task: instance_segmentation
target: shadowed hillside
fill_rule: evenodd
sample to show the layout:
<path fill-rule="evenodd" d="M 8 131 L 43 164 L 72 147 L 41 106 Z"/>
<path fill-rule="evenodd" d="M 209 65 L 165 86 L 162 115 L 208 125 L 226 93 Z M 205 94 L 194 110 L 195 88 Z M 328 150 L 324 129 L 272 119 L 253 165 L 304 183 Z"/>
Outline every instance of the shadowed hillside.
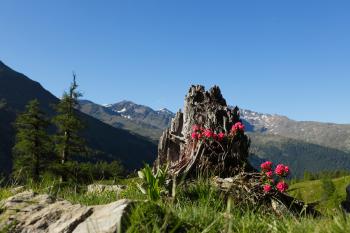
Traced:
<path fill-rule="evenodd" d="M 0 137 L 0 152 L 0 161 L 2 161 L 0 165 L 0 171 L 8 173 L 11 168 L 11 149 L 13 145 L 14 133 L 12 125 L 16 115 L 23 110 L 28 101 L 34 99 L 38 99 L 43 110 L 52 117 L 54 113 L 52 106 L 60 100 L 43 88 L 39 83 L 32 80 L 22 74 L 11 69 L 0 61 L 0 98 L 7 103 L 0 110 L 1 126 Z M 153 162 L 156 152 L 156 146 L 147 139 L 141 136 L 131 134 L 127 131 L 121 129 L 117 129 L 83 113 L 79 113 L 86 127 L 82 134 L 86 140 L 88 146 L 94 150 L 96 156 L 88 159 L 93 160 L 99 159 L 108 161 L 115 160 L 121 160 L 127 169 L 134 169 L 142 166 L 143 162 Z"/>

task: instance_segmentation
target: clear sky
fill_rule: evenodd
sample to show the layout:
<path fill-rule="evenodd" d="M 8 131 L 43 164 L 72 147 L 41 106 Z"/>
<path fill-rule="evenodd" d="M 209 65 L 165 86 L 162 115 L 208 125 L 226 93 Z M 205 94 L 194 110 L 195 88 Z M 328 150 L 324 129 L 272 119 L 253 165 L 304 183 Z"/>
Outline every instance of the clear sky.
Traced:
<path fill-rule="evenodd" d="M 343 123 L 350 123 L 350 0 L 324 0 L 260 0 L 220 1 L 164 0 L 154 1 L 150 0 L 72 1 L 34 1 L 0 0 L 0 58 L 5 64 L 39 82 L 56 96 L 60 96 L 70 83 L 72 69 L 77 73 L 80 86 L 85 98 L 101 104 L 116 102 L 125 99 L 156 108 L 166 107 L 174 111 L 183 106 L 183 98 L 191 84 L 202 84 L 208 87 L 218 84 L 229 104 L 261 112 L 282 114 L 297 120 L 312 120 Z"/>

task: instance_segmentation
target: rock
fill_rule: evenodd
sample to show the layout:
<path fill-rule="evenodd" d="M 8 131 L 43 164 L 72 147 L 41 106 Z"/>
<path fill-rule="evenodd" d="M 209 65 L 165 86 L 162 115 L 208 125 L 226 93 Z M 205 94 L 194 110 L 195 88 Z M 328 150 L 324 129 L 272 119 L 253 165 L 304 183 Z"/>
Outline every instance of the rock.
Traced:
<path fill-rule="evenodd" d="M 183 113 L 179 111 L 172 120 L 171 127 L 164 131 L 159 141 L 158 150 L 158 157 L 155 163 L 155 168 L 162 166 L 169 165 L 169 172 L 175 175 L 185 174 L 189 175 L 199 173 L 205 174 L 209 171 L 211 175 L 232 176 L 240 169 L 249 170 L 254 170 L 247 161 L 249 145 L 250 143 L 249 138 L 243 133 L 231 137 L 229 141 L 219 143 L 216 141 L 205 144 L 196 142 L 191 138 L 192 126 L 197 125 L 212 130 L 216 133 L 221 133 L 229 134 L 232 126 L 236 123 L 241 121 L 239 117 L 239 111 L 237 107 L 230 109 L 227 105 L 218 86 L 214 86 L 207 92 L 203 86 L 198 85 L 196 86 L 191 86 L 185 98 Z"/>
<path fill-rule="evenodd" d="M 349 184 L 346 188 L 346 197 L 345 201 L 342 201 L 341 203 L 341 207 L 346 213 L 350 213 L 350 186 Z"/>
<path fill-rule="evenodd" d="M 94 184 L 90 184 L 92 185 L 88 185 L 87 190 L 88 193 L 93 193 L 110 192 L 114 192 L 119 193 L 127 187 L 124 185 L 112 185 Z"/>
<path fill-rule="evenodd" d="M 0 216 L 0 231 L 7 226 L 11 226 L 11 232 L 34 233 L 51 233 L 90 232 L 120 232 L 126 221 L 127 213 L 131 206 L 131 201 L 124 199 L 106 205 L 92 206 L 83 206 L 79 204 L 73 204 L 64 200 L 57 200 L 48 195 L 44 194 L 39 195 L 31 191 L 25 191 L 0 202 L 2 209 Z"/>
<path fill-rule="evenodd" d="M 91 233 L 118 232 L 123 232 L 122 228 L 126 224 L 122 224 L 125 219 L 126 214 L 131 206 L 131 201 L 126 199 L 125 199 L 105 205 L 97 206 L 93 206 L 93 214 L 91 215 L 74 230 L 73 233 L 83 233 L 87 232 Z"/>

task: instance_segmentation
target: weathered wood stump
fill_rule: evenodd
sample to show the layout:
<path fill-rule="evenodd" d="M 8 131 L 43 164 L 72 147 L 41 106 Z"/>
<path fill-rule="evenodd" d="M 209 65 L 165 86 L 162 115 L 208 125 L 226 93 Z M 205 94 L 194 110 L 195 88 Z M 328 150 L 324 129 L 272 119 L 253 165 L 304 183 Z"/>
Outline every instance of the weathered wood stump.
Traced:
<path fill-rule="evenodd" d="M 191 176 L 198 173 L 222 176 L 231 176 L 242 170 L 247 171 L 254 171 L 247 160 L 250 142 L 248 137 L 243 132 L 223 139 L 222 141 L 214 140 L 192 140 L 191 135 L 193 126 L 197 126 L 205 129 L 209 129 L 216 135 L 222 133 L 226 135 L 230 135 L 231 129 L 235 123 L 240 122 L 239 111 L 237 107 L 230 109 L 222 95 L 219 87 L 215 86 L 208 91 L 205 91 L 204 86 L 192 86 L 185 98 L 185 104 L 183 114 L 180 110 L 172 121 L 170 129 L 167 129 L 160 138 L 158 150 L 158 158 L 155 166 L 168 165 L 170 173 L 177 175 L 184 175 Z"/>

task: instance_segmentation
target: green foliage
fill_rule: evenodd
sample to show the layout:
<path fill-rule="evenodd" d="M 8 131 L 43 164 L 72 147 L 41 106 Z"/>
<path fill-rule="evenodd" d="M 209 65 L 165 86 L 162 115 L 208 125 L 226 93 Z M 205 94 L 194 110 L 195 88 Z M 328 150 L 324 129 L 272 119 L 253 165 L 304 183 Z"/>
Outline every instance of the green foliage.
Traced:
<path fill-rule="evenodd" d="M 261 159 L 273 161 L 277 164 L 279 163 L 288 164 L 292 172 L 291 175 L 293 177 L 302 178 L 305 170 L 311 173 L 315 173 L 321 171 L 328 171 L 345 170 L 350 168 L 350 153 L 342 150 L 327 147 L 323 144 L 319 145 L 303 141 L 280 136 L 279 135 L 259 134 L 252 134 L 249 134 L 252 142 L 250 151 L 252 152 L 251 160 L 255 159 L 259 162 L 254 165 L 260 166 L 259 160 L 255 158 L 257 157 Z"/>
<path fill-rule="evenodd" d="M 323 197 L 321 197 L 325 200 L 326 200 L 332 197 L 333 194 L 335 193 L 336 189 L 333 181 L 329 178 L 325 178 L 321 180 L 322 184 L 323 193 Z"/>
<path fill-rule="evenodd" d="M 81 120 L 77 115 L 75 110 L 79 105 L 78 98 L 82 96 L 80 92 L 77 91 L 78 86 L 75 78 L 75 74 L 73 74 L 73 81 L 69 89 L 69 93 L 65 92 L 56 107 L 57 115 L 53 119 L 53 121 L 56 126 L 58 131 L 55 137 L 57 153 L 60 155 L 61 161 L 63 163 L 70 159 L 71 156 L 76 155 L 81 153 L 85 150 L 84 146 L 85 142 L 80 136 L 80 132 L 83 128 L 83 124 Z"/>
<path fill-rule="evenodd" d="M 144 203 L 139 203 L 136 207 L 132 212 L 129 218 L 129 226 L 126 231 L 127 233 L 150 232 L 174 232 L 172 233 L 188 232 L 188 229 L 186 229 L 185 224 L 169 209 L 163 206 L 160 206 L 152 202 L 142 202 Z"/>
<path fill-rule="evenodd" d="M 142 200 L 142 201 L 147 199 L 147 196 L 143 194 L 139 188 L 139 184 L 141 180 L 138 178 L 131 178 L 127 179 L 123 179 L 120 183 L 127 186 L 127 188 L 121 192 L 119 197 L 122 198 L 137 200 Z"/>
<path fill-rule="evenodd" d="M 318 203 L 316 208 L 324 214 L 328 214 L 333 215 L 335 210 L 337 210 L 341 201 L 345 199 L 346 192 L 345 191 L 346 186 L 350 183 L 350 176 L 347 176 L 339 178 L 333 179 L 331 181 L 334 185 L 335 190 L 333 192 L 333 185 L 325 185 L 331 188 L 325 188 L 329 190 L 327 194 L 328 198 L 325 198 L 323 181 L 321 180 L 304 181 L 291 185 L 289 194 L 295 197 L 298 197 L 307 203 Z"/>
<path fill-rule="evenodd" d="M 62 176 L 66 177 L 66 181 L 75 184 L 87 184 L 102 180 L 113 180 L 115 181 L 121 177 L 123 173 L 123 168 L 119 161 L 114 161 L 110 163 L 104 162 L 91 163 L 87 162 L 85 163 L 81 163 L 74 161 L 69 161 L 63 164 L 56 164 L 51 167 L 51 174 L 57 177 L 62 177 Z"/>
<path fill-rule="evenodd" d="M 159 168 L 156 174 L 154 175 L 151 168 L 147 163 L 144 168 L 138 172 L 139 177 L 142 181 L 142 184 L 139 185 L 139 189 L 140 189 L 142 193 L 146 194 L 150 200 L 156 201 L 156 200 L 160 199 L 161 195 L 166 191 L 164 187 L 165 187 L 166 176 L 167 174 L 167 169 L 163 169 Z"/>
<path fill-rule="evenodd" d="M 0 201 L 7 198 L 11 196 L 12 194 L 9 188 L 7 187 L 2 187 L 4 188 L 0 188 Z"/>
<path fill-rule="evenodd" d="M 306 171 L 305 170 L 303 177 L 304 180 L 307 181 L 314 179 L 312 178 L 312 174 L 310 172 Z"/>
<path fill-rule="evenodd" d="M 24 112 L 18 116 L 15 122 L 15 127 L 17 131 L 16 136 L 16 142 L 13 149 L 14 159 L 14 174 L 17 178 L 24 179 L 32 178 L 38 180 L 40 174 L 46 167 L 52 157 L 49 152 L 52 150 L 50 139 L 46 131 L 49 123 L 44 114 L 40 109 L 38 100 L 34 99 L 28 103 Z"/>

